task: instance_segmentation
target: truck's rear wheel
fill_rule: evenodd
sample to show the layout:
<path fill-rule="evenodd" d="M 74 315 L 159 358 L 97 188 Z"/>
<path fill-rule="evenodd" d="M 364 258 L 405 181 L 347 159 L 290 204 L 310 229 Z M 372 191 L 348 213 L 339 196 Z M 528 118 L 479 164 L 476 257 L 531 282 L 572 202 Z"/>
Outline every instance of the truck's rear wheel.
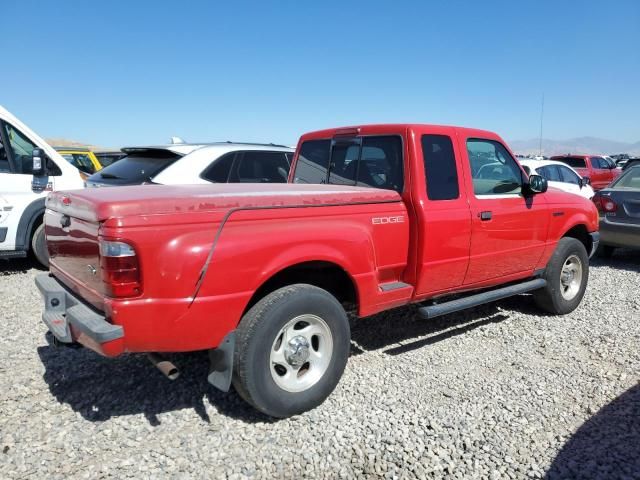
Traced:
<path fill-rule="evenodd" d="M 41 223 L 36 229 L 32 237 L 31 242 L 32 251 L 37 261 L 43 266 L 48 268 L 49 264 L 49 256 L 47 248 L 44 227 L 44 223 Z"/>
<path fill-rule="evenodd" d="M 234 387 L 243 398 L 259 410 L 271 416 L 283 418 L 310 410 L 322 403 L 335 388 L 345 368 L 350 348 L 350 329 L 346 313 L 340 303 L 327 291 L 311 285 L 299 284 L 282 288 L 266 296 L 250 309 L 241 321 L 236 331 L 236 346 L 234 358 Z"/>
<path fill-rule="evenodd" d="M 553 314 L 567 314 L 574 310 L 580 303 L 584 295 L 588 281 L 589 259 L 584 245 L 575 238 L 565 237 L 560 240 L 545 270 L 544 277 L 547 281 L 547 286 L 534 293 L 534 299 L 539 307 Z"/>

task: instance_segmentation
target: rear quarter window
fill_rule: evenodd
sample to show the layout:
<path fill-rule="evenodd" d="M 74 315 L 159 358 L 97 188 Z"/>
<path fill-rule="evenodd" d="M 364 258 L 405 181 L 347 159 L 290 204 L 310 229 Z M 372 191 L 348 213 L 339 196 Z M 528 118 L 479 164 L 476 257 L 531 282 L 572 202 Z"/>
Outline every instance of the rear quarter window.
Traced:
<path fill-rule="evenodd" d="M 284 152 L 254 151 L 246 151 L 236 156 L 236 164 L 231 175 L 230 182 L 245 183 L 286 183 L 288 176 L 290 165 Z"/>
<path fill-rule="evenodd" d="M 459 198 L 459 191 L 457 169 L 451 138 L 444 135 L 423 135 L 421 140 L 422 146 L 426 180 L 427 194 L 429 200 L 449 200 Z"/>
<path fill-rule="evenodd" d="M 560 158 L 555 158 L 552 160 L 556 160 L 566 164 L 573 168 L 587 168 L 585 159 L 576 157 L 562 157 Z"/>

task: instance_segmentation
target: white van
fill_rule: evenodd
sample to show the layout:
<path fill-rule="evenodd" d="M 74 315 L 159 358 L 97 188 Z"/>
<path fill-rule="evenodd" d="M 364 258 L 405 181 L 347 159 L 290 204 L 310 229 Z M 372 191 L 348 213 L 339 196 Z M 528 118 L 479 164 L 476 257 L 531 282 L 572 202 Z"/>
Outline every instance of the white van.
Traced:
<path fill-rule="evenodd" d="M 48 266 L 48 256 L 43 229 L 42 220 L 45 208 L 45 198 L 51 190 L 83 189 L 83 180 L 78 170 L 69 163 L 39 136 L 0 105 L 0 258 L 24 257 L 31 251 L 41 264 Z M 34 157 L 41 167 L 34 171 Z"/>

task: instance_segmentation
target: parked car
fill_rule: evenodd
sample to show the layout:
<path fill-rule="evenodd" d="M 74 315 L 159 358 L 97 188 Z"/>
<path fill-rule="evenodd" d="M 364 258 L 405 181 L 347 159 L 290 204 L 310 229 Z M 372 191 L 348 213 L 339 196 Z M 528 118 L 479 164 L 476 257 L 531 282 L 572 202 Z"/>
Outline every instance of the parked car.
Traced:
<path fill-rule="evenodd" d="M 46 228 L 52 270 L 35 280 L 46 301 L 42 319 L 59 343 L 77 342 L 110 358 L 126 352 L 152 352 L 151 361 L 173 378 L 178 370 L 167 359 L 159 363 L 158 352 L 210 350 L 209 383 L 226 392 L 232 383 L 245 400 L 269 416 L 284 417 L 304 412 L 322 403 L 338 383 L 350 353 L 350 332 L 346 309 L 362 317 L 407 304 L 420 303 L 419 314 L 427 319 L 530 291 L 539 307 L 553 314 L 566 314 L 578 307 L 587 286 L 590 253 L 598 246 L 598 213 L 592 201 L 548 187 L 544 177 L 526 175 L 500 137 L 484 130 L 422 125 L 374 125 L 306 133 L 299 141 L 288 184 L 222 184 L 103 188 L 51 194 L 47 202 Z M 479 173 L 486 163 L 500 163 L 496 166 Z"/>
<path fill-rule="evenodd" d="M 600 190 L 604 188 L 619 176 L 620 172 L 616 167 L 615 163 L 611 162 L 600 156 L 582 155 L 566 155 L 562 156 L 552 156 L 551 160 L 559 161 L 568 165 L 574 169 L 580 176 L 589 178 L 591 183 L 592 188 L 596 191 Z"/>
<path fill-rule="evenodd" d="M 589 184 L 589 179 L 581 177 L 577 172 L 567 165 L 561 162 L 546 160 L 520 160 L 520 164 L 528 171 L 527 173 L 540 175 L 548 181 L 549 186 L 582 196 L 590 200 L 594 196 L 594 192 L 592 188 Z"/>
<path fill-rule="evenodd" d="M 39 136 L 8 111 L 0 105 L 0 258 L 24 257 L 31 252 L 42 265 L 48 265 L 48 257 L 45 241 L 43 219 L 45 207 L 45 198 L 49 192 L 60 189 L 82 188 L 83 182 L 79 170 L 70 164 Z M 40 167 L 46 167 L 46 175 L 34 175 L 33 166 L 34 157 Z"/>
<path fill-rule="evenodd" d="M 640 164 L 628 169 L 615 181 L 608 187 L 597 193 L 593 200 L 600 213 L 600 230 L 601 236 L 599 253 L 604 256 L 611 256 L 615 248 L 621 247 L 632 248 L 640 248 Z"/>
<path fill-rule="evenodd" d="M 88 175 L 92 174 L 99 170 L 103 167 L 94 153 L 89 148 L 83 147 L 67 147 L 57 146 L 53 148 L 66 160 L 82 172 Z"/>
<path fill-rule="evenodd" d="M 629 168 L 635 166 L 640 165 L 640 158 L 631 158 L 627 159 L 622 167 L 622 171 L 624 172 L 625 171 Z"/>
<path fill-rule="evenodd" d="M 146 183 L 161 184 L 197 184 L 220 183 L 262 183 L 267 182 L 286 183 L 290 165 L 294 150 L 280 145 L 221 142 L 209 144 L 193 144 L 179 143 L 159 146 L 122 148 L 126 157 L 88 178 L 86 183 L 88 187 L 133 185 Z"/>

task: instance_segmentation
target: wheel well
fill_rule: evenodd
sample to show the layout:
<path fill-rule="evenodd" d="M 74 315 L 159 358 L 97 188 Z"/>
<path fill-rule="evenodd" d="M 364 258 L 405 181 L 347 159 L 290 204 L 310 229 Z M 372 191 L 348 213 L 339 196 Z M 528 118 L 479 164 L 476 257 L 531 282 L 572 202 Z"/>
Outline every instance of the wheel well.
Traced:
<path fill-rule="evenodd" d="M 592 245 L 592 239 L 585 225 L 580 224 L 573 227 L 562 236 L 574 238 L 580 241 L 585 247 L 588 255 L 591 251 Z"/>
<path fill-rule="evenodd" d="M 318 261 L 297 264 L 284 269 L 274 275 L 255 291 L 243 314 L 247 311 L 261 299 L 270 293 L 284 286 L 301 283 L 313 285 L 326 290 L 348 309 L 352 308 L 357 306 L 357 295 L 355 286 L 350 276 L 339 266 L 330 262 Z"/>
<path fill-rule="evenodd" d="M 22 213 L 17 227 L 16 238 L 16 250 L 30 251 L 31 247 L 31 240 L 33 233 L 38 226 L 42 223 L 45 210 L 45 198 L 38 198 L 27 206 L 27 207 Z"/>

